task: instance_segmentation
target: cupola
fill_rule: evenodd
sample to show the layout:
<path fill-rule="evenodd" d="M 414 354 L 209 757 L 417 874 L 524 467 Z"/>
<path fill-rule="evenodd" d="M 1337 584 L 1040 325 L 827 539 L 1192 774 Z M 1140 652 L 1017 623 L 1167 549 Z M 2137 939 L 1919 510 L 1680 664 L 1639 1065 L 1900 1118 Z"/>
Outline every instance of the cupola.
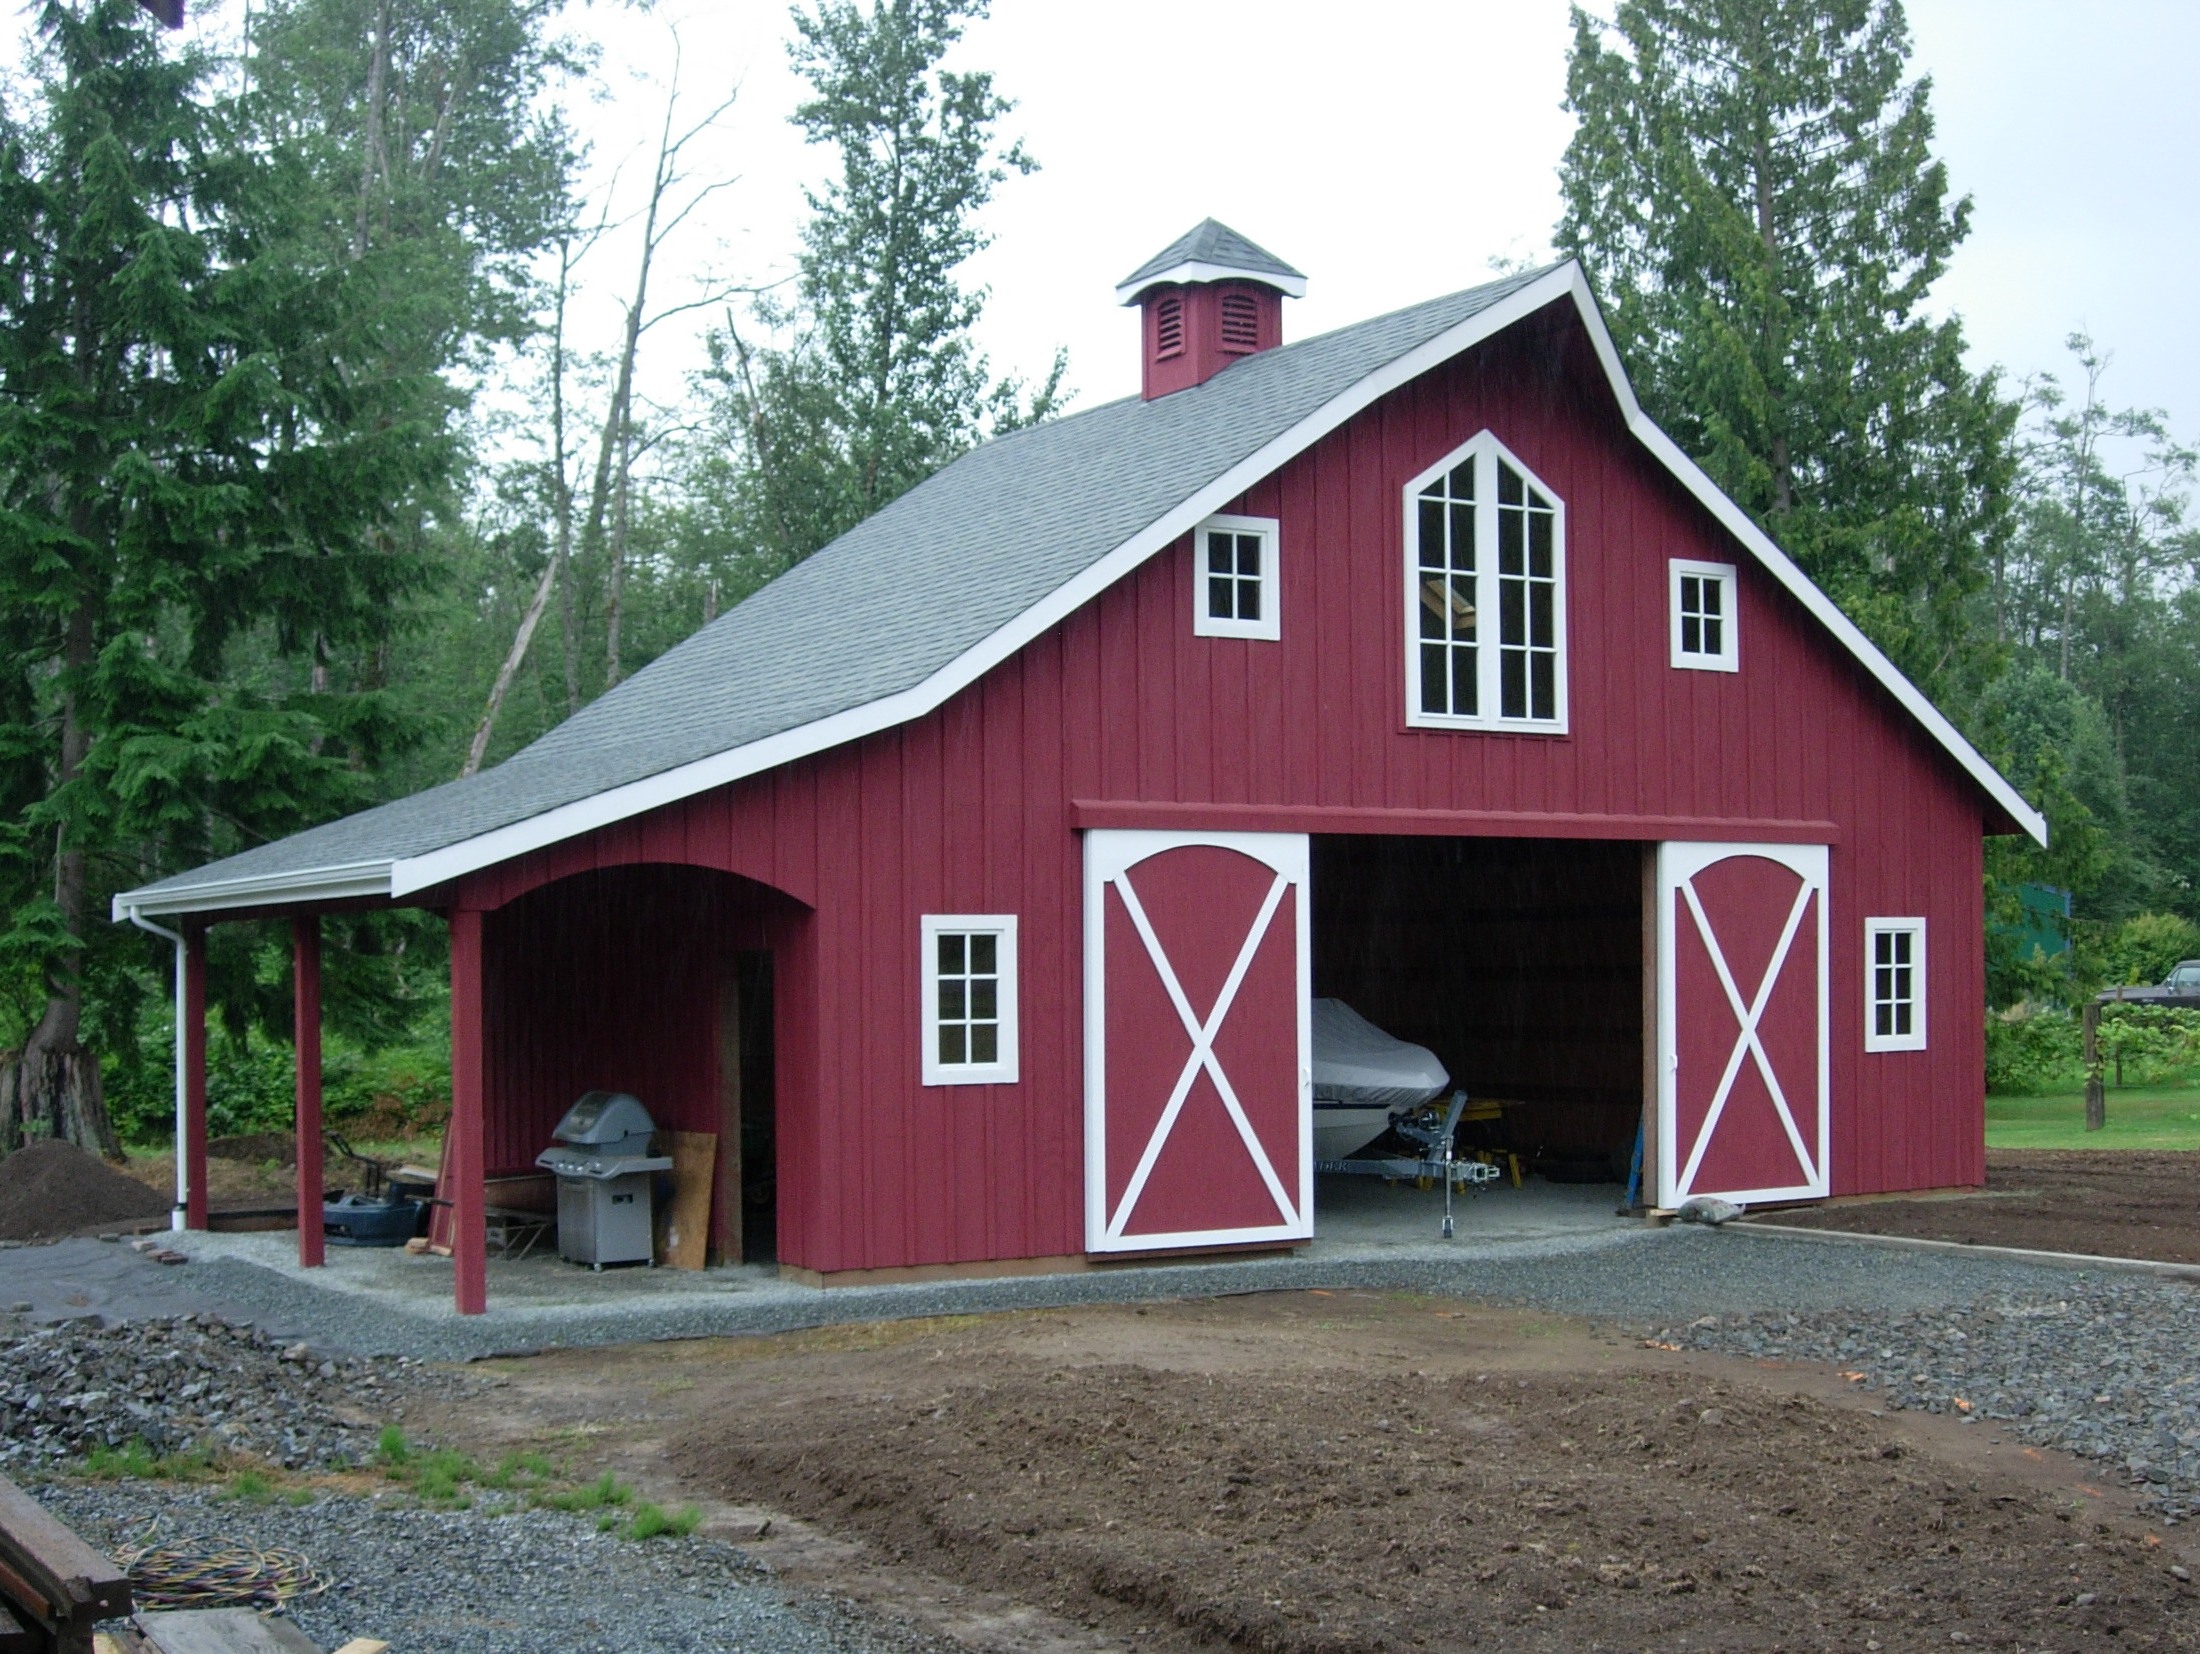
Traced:
<path fill-rule="evenodd" d="M 1204 382 L 1238 359 L 1280 345 L 1282 297 L 1303 297 L 1306 284 L 1302 273 L 1211 217 L 1142 265 L 1116 289 L 1119 302 L 1142 307 L 1142 395 L 1148 401 Z"/>

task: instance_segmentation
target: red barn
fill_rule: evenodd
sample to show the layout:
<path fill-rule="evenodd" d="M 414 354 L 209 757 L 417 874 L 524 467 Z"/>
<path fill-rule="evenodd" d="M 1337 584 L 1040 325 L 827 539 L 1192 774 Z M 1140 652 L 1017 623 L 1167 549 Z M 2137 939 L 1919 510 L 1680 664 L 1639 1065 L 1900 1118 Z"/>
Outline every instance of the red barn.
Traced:
<path fill-rule="evenodd" d="M 1103 1255 L 1294 1243 L 1320 1231 L 1311 1142 L 1311 1003 L 1332 997 L 1431 1051 L 1535 1153 L 1595 1157 L 1643 1138 L 1658 1202 L 1709 1192 L 1762 1202 L 1982 1181 L 1982 833 L 2045 833 L 2039 814 L 1638 408 L 1577 266 L 1524 273 L 1286 347 L 1280 317 L 1301 275 L 1210 220 L 1117 289 L 1143 312 L 1144 394 L 985 443 L 495 769 L 123 895 L 117 918 L 182 916 L 188 1022 L 205 924 L 286 911 L 298 918 L 302 1130 L 317 1129 L 317 913 L 364 903 L 433 907 L 450 920 L 460 1306 L 482 1306 L 482 1176 L 530 1163 L 577 1092 L 631 1090 L 664 1126 L 718 1133 L 717 1247 L 827 1281 L 958 1267 L 1071 1268 Z M 192 1219 L 203 1222 L 203 1038 L 183 1043 Z"/>

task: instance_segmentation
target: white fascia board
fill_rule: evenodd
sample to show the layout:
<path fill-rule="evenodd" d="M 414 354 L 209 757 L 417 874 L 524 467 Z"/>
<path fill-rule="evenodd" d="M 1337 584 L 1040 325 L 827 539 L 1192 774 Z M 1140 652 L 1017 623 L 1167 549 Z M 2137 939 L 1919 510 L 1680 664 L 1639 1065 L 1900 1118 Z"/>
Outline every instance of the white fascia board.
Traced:
<path fill-rule="evenodd" d="M 1198 260 L 1188 260 L 1137 280 L 1120 284 L 1115 293 L 1120 304 L 1134 304 L 1144 292 L 1156 286 L 1217 282 L 1228 280 L 1245 280 L 1269 286 L 1292 298 L 1304 297 L 1307 282 L 1303 276 L 1288 275 Z"/>
<path fill-rule="evenodd" d="M 199 883 L 170 890 L 147 887 L 114 895 L 111 904 L 111 922 L 126 923 L 132 914 L 147 916 L 199 913 L 226 909 L 390 896 L 391 860 L 380 860 Z"/>
<path fill-rule="evenodd" d="M 1631 432 L 1755 557 L 1828 630 L 2036 843 L 2046 847 L 2048 834 L 2046 820 L 1967 740 L 1946 717 L 1742 509 L 1716 485 L 1639 406 L 1579 263 L 1567 264 L 1573 296 Z"/>
<path fill-rule="evenodd" d="M 916 685 L 879 700 L 623 786 L 418 857 L 398 860 L 391 870 L 389 895 L 401 897 L 574 836 L 921 717 L 1040 636 L 1362 409 L 1482 340 L 1495 335 L 1572 290 L 1567 268 L 1562 266 L 1371 373 L 1244 459 L 1040 601 Z"/>

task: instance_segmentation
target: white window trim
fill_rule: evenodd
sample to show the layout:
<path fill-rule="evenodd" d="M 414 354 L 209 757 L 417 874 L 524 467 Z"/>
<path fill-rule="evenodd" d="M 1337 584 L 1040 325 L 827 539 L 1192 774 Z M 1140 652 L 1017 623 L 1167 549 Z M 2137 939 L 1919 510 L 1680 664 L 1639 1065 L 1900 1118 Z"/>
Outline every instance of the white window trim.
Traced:
<path fill-rule="evenodd" d="M 1739 671 L 1737 618 L 1738 580 L 1736 565 L 1684 559 L 1672 559 L 1669 565 L 1669 606 L 1670 664 L 1675 669 L 1732 672 Z M 1684 652 L 1682 645 L 1682 620 L 1681 597 L 1683 576 L 1718 580 L 1722 585 L 1722 648 L 1718 653 Z"/>
<path fill-rule="evenodd" d="M 1409 728 L 1506 731 L 1556 735 L 1569 734 L 1569 666 L 1566 537 L 1566 502 L 1487 429 L 1405 483 L 1403 491 L 1403 568 L 1406 723 Z M 1471 455 L 1476 459 L 1477 591 L 1487 575 L 1494 591 L 1497 499 L 1496 466 L 1499 459 L 1512 466 L 1532 488 L 1551 501 L 1553 509 L 1554 718 L 1504 718 L 1489 710 L 1474 716 L 1425 712 L 1421 706 L 1421 658 L 1419 627 L 1419 494 Z M 1478 704 L 1486 709 L 1499 706 L 1499 649 L 1494 627 L 1477 649 Z M 1478 609 L 1495 617 L 1498 605 L 1478 599 Z"/>
<path fill-rule="evenodd" d="M 1273 641 L 1280 640 L 1280 524 L 1277 518 L 1222 514 L 1211 517 L 1199 524 L 1193 535 L 1193 633 L 1198 636 Z M 1213 617 L 1208 613 L 1208 536 L 1211 531 L 1259 535 L 1261 542 L 1260 619 L 1251 622 Z"/>
<path fill-rule="evenodd" d="M 1874 917 L 1865 920 L 1864 969 L 1864 1045 L 1867 1052 L 1921 1051 L 1927 1048 L 1927 1010 L 1929 991 L 1926 921 L 1925 917 Z M 1876 937 L 1891 932 L 1909 932 L 1912 936 L 1912 1026 L 1909 1034 L 1881 1036 L 1876 1032 L 1875 973 Z"/>
<path fill-rule="evenodd" d="M 920 1011 L 922 1082 L 925 1086 L 1016 1084 L 1019 1074 L 1017 940 L 1017 915 L 924 915 L 921 919 Z M 998 1029 L 997 1060 L 991 1063 L 944 1064 L 938 1059 L 938 942 L 941 935 L 990 933 L 997 937 Z"/>

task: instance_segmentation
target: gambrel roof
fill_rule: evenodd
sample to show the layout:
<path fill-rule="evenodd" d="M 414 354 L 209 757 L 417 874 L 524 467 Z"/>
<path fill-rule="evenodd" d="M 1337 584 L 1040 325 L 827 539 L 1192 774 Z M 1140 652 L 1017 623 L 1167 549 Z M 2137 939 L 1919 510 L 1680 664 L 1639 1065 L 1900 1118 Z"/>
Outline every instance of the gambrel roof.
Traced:
<path fill-rule="evenodd" d="M 771 583 L 499 766 L 115 897 L 116 918 L 412 892 L 924 715 L 1381 396 L 1556 301 L 1577 306 L 1632 432 L 2023 830 L 2045 843 L 2044 820 L 1824 594 L 1638 408 L 1578 266 L 1570 262 L 1504 279 L 1241 360 L 1203 384 L 1149 401 L 1126 399 L 998 438 L 973 450 Z"/>

